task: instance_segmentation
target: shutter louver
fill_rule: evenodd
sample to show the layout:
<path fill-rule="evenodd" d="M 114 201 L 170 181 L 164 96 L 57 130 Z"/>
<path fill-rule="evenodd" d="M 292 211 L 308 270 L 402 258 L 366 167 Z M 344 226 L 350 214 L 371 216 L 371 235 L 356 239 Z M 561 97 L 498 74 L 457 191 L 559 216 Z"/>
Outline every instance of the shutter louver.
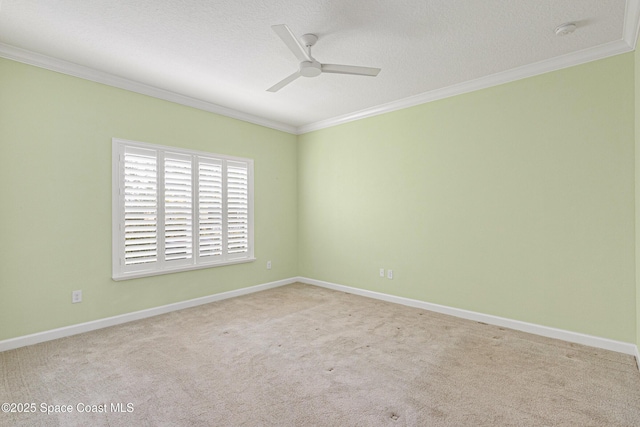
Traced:
<path fill-rule="evenodd" d="M 199 184 L 198 193 L 199 207 L 198 205 L 199 225 L 199 256 L 202 257 L 222 256 L 222 167 L 220 162 L 209 162 L 200 158 L 198 169 L 198 180 Z"/>
<path fill-rule="evenodd" d="M 227 254 L 231 255 L 236 254 L 240 254 L 248 252 L 249 238 L 248 217 L 249 213 L 248 196 L 248 168 L 245 163 L 230 161 L 227 164 Z"/>
<path fill-rule="evenodd" d="M 157 249 L 158 245 L 157 232 L 157 216 L 158 212 L 157 199 L 157 158 L 151 155 L 147 156 L 134 153 L 124 153 L 124 262 L 126 266 L 152 263 L 157 261 Z"/>
<path fill-rule="evenodd" d="M 192 175 L 191 159 L 185 160 L 171 157 L 168 153 L 164 163 L 164 178 L 165 220 L 164 224 L 165 244 L 165 261 L 188 260 L 192 258 Z"/>
<path fill-rule="evenodd" d="M 253 198 L 254 164 L 252 159 L 216 154 L 113 138 L 112 144 L 112 279 L 120 280 L 255 261 L 254 254 Z"/>

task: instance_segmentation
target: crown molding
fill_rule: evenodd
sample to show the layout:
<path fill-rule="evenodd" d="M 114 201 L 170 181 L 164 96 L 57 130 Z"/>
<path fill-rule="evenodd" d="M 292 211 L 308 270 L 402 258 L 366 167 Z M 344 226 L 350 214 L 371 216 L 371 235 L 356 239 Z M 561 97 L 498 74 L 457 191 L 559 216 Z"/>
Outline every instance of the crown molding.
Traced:
<path fill-rule="evenodd" d="M 625 40 L 619 40 L 591 48 L 508 70 L 483 77 L 477 79 L 438 89 L 359 111 L 301 126 L 297 128 L 297 133 L 302 134 L 358 120 L 450 97 L 483 89 L 569 67 L 624 53 L 634 50 Z M 640 0 L 629 0 L 628 4 L 635 4 L 636 11 L 640 11 L 640 7 L 637 7 Z M 637 34 L 637 24 L 633 33 Z M 636 15 L 636 24 L 639 19 Z"/>
<path fill-rule="evenodd" d="M 31 65 L 95 82 L 134 92 L 213 113 L 289 133 L 294 134 L 298 133 L 296 127 L 283 123 L 263 118 L 177 93 L 162 89 L 83 66 L 37 53 L 0 43 L 0 57 Z"/>
<path fill-rule="evenodd" d="M 407 98 L 324 120 L 300 126 L 296 130 L 298 135 L 394 111 L 442 99 L 494 86 L 593 61 L 635 50 L 640 30 L 640 0 L 626 0 L 622 39 L 591 48 L 508 70 L 484 77 L 443 88 L 437 89 Z"/>
<path fill-rule="evenodd" d="M 640 29 L 640 0 L 627 0 L 626 5 L 622 38 L 616 41 L 508 70 L 473 80 L 464 82 L 347 114 L 303 125 L 298 127 L 268 119 L 141 83 L 83 66 L 0 43 L 0 57 L 47 69 L 176 103 L 296 135 L 302 134 L 434 101 L 487 88 L 601 59 L 635 50 Z"/>

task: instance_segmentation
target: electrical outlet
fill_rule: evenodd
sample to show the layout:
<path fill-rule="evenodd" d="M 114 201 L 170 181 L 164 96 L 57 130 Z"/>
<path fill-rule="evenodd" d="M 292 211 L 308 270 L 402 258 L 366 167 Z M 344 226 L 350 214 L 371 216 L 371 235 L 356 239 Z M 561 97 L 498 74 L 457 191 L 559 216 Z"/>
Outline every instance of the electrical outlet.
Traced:
<path fill-rule="evenodd" d="M 269 271 L 272 267 L 272 263 L 271 261 L 267 261 L 267 268 Z"/>
<path fill-rule="evenodd" d="M 82 302 L 82 291 L 80 290 L 75 290 L 77 291 L 72 291 L 72 303 L 78 303 Z"/>
<path fill-rule="evenodd" d="M 379 276 L 383 278 L 385 277 L 385 272 L 384 268 L 380 268 L 379 271 Z"/>
<path fill-rule="evenodd" d="M 388 271 L 387 269 L 387 278 L 389 279 L 393 279 L 393 270 L 389 269 Z"/>

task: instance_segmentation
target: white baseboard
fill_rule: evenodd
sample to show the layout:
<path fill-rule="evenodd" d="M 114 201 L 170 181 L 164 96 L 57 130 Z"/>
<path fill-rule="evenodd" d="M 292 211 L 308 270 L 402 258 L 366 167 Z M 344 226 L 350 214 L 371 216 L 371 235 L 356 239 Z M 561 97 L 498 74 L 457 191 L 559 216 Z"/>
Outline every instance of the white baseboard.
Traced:
<path fill-rule="evenodd" d="M 298 282 L 404 305 L 423 309 L 453 316 L 517 330 L 547 337 L 604 349 L 635 356 L 640 370 L 640 353 L 638 347 L 633 344 L 539 325 L 461 309 L 431 303 L 362 289 L 327 282 L 303 277 L 294 277 L 277 281 L 207 296 L 148 309 L 111 317 L 0 341 L 0 352 L 108 327 L 192 307 L 265 290 Z"/>
<path fill-rule="evenodd" d="M 170 312 L 192 307 L 265 290 L 297 282 L 297 278 L 290 278 L 277 281 L 220 293 L 166 305 L 83 323 L 0 341 L 0 352 L 78 334 L 163 314 Z"/>
<path fill-rule="evenodd" d="M 637 346 L 633 344 L 550 327 L 520 321 L 456 308 L 426 302 L 347 286 L 307 278 L 299 276 L 298 281 L 304 283 L 372 298 L 423 309 L 457 317 L 530 333 L 546 337 L 558 339 L 573 343 L 604 349 L 635 356 L 637 361 L 640 361 L 640 356 Z"/>

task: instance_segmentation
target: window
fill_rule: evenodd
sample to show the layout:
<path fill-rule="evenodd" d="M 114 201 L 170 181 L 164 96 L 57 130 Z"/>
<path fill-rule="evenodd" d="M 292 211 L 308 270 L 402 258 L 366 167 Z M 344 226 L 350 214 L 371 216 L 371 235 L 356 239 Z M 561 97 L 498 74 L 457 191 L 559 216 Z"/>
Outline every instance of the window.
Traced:
<path fill-rule="evenodd" d="M 123 140 L 113 138 L 113 170 L 112 197 L 113 279 L 118 280 L 244 262 L 253 261 L 253 160 Z"/>

